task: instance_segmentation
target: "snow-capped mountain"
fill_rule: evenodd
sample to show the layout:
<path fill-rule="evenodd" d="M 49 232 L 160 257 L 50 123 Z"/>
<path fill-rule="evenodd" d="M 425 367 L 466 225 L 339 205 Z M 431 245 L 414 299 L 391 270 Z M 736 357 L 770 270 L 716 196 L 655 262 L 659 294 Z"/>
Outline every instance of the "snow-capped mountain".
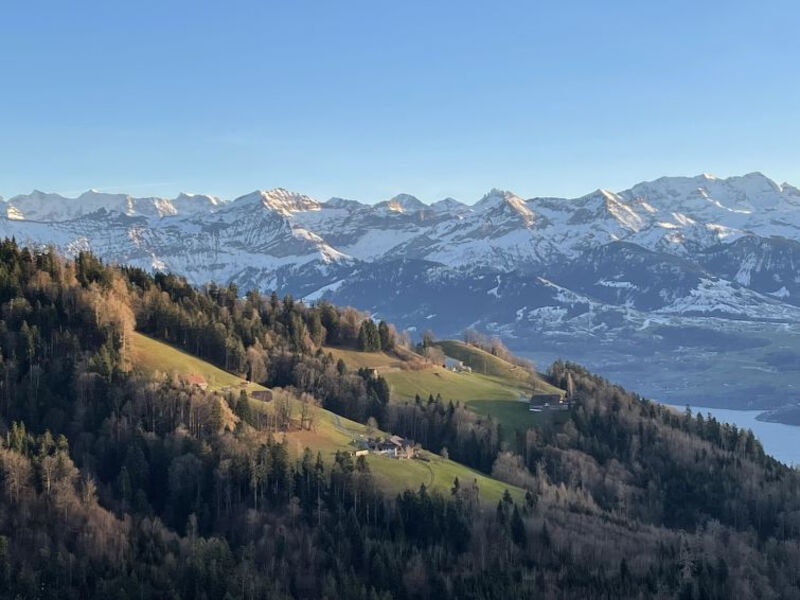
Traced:
<path fill-rule="evenodd" d="M 105 193 L 92 189 L 75 198 L 69 198 L 56 194 L 34 190 L 31 194 L 12 197 L 5 204 L 5 215 L 8 219 L 53 222 L 59 222 L 79 218 L 101 210 L 117 212 L 131 216 L 137 215 L 159 217 L 181 214 L 189 214 L 200 211 L 207 212 L 220 204 L 220 200 L 212 196 L 182 193 L 173 200 L 153 197 L 136 198 L 126 194 L 117 194 Z"/>
<path fill-rule="evenodd" d="M 429 205 L 406 193 L 373 205 L 336 197 L 323 202 L 285 189 L 258 190 L 227 202 L 211 196 L 182 194 L 175 198 L 140 198 L 91 190 L 73 199 L 37 191 L 3 201 L 0 234 L 31 244 L 53 244 L 68 254 L 90 249 L 107 260 L 181 273 L 197 285 L 212 280 L 265 291 L 273 289 L 312 301 L 324 298 L 361 307 L 410 328 L 428 328 L 450 336 L 471 325 L 504 335 L 516 348 L 538 354 L 572 354 L 599 369 L 649 357 L 655 362 L 692 356 L 699 365 L 715 352 L 714 367 L 734 360 L 748 381 L 725 382 L 724 396 L 765 404 L 765 378 L 781 379 L 766 357 L 776 343 L 795 351 L 800 301 L 800 190 L 790 185 L 776 183 L 758 172 L 738 177 L 666 177 L 616 192 L 601 189 L 578 198 L 523 198 L 511 192 L 494 189 L 469 206 L 449 197 Z M 610 351 L 602 357 L 585 355 L 587 338 Z M 625 381 L 664 397 L 666 391 L 645 384 Z M 718 381 L 701 369 L 696 378 Z M 686 370 L 687 390 L 695 379 Z"/>
<path fill-rule="evenodd" d="M 470 207 L 463 203 L 451 197 L 450 197 L 437 201 L 431 204 L 430 207 L 433 211 L 441 213 L 458 214 L 465 214 L 471 211 Z"/>

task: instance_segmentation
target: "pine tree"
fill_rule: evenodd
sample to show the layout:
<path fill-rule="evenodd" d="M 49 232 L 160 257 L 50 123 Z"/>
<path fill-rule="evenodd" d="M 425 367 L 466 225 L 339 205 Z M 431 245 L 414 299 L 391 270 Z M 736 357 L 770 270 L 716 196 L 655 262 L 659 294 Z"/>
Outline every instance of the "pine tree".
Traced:
<path fill-rule="evenodd" d="M 376 352 L 381 350 L 381 339 L 376 324 L 370 319 L 366 319 L 361 324 L 358 335 L 358 346 L 361 351 L 370 352 Z"/>
<path fill-rule="evenodd" d="M 360 351 L 364 352 L 369 351 L 369 339 L 366 322 L 365 320 L 361 325 L 359 329 L 358 338 L 358 347 Z"/>
<path fill-rule="evenodd" d="M 240 391 L 240 397 L 235 410 L 236 414 L 242 421 L 252 425 L 253 423 L 253 418 L 248 396 L 245 390 Z"/>
<path fill-rule="evenodd" d="M 511 520 L 511 537 L 515 544 L 521 548 L 524 548 L 527 542 L 527 536 L 524 523 L 521 517 L 518 507 L 515 504 Z"/>
<path fill-rule="evenodd" d="M 386 321 L 381 320 L 378 326 L 378 330 L 380 339 L 380 346 L 385 350 L 393 350 L 395 343 L 394 334 Z"/>

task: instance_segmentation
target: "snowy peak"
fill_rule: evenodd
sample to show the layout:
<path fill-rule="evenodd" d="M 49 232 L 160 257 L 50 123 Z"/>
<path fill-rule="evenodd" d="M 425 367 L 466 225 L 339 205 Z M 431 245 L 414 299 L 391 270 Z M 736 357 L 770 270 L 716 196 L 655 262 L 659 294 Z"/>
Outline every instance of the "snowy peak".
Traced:
<path fill-rule="evenodd" d="M 780 192 L 781 188 L 777 183 L 759 171 L 755 171 L 741 176 L 733 176 L 725 180 L 730 186 L 752 193 L 775 192 Z"/>
<path fill-rule="evenodd" d="M 626 203 L 624 197 L 604 189 L 599 189 L 589 196 L 585 197 L 587 205 L 594 205 L 595 209 L 593 218 L 597 220 L 603 220 L 610 218 L 628 230 L 636 232 L 642 228 L 643 222 L 643 218 L 631 204 Z M 637 202 L 639 207 L 646 210 L 647 208 L 641 201 Z"/>
<path fill-rule="evenodd" d="M 742 176 L 735 176 L 723 179 L 705 174 L 694 177 L 663 177 L 653 181 L 638 184 L 619 194 L 627 199 L 641 198 L 665 213 L 676 211 L 688 214 L 754 214 L 764 210 L 779 210 L 787 208 L 786 199 L 792 195 L 790 191 L 759 172 L 753 172 Z"/>
<path fill-rule="evenodd" d="M 251 206 L 259 206 L 285 216 L 289 216 L 293 213 L 309 211 L 319 211 L 322 205 L 308 196 L 302 194 L 289 191 L 283 188 L 276 188 L 268 191 L 257 190 L 249 194 L 239 197 L 233 203 L 236 207 Z"/>
<path fill-rule="evenodd" d="M 473 209 L 477 212 L 492 208 L 495 208 L 505 203 L 507 198 L 516 197 L 513 193 L 503 190 L 497 188 L 493 188 L 487 193 L 477 202 L 473 205 Z"/>
<path fill-rule="evenodd" d="M 424 210 L 429 207 L 426 205 L 417 198 L 409 194 L 401 193 L 387 201 L 376 204 L 375 207 L 379 209 L 384 208 L 392 212 L 403 213 L 412 213 Z"/>
<path fill-rule="evenodd" d="M 790 196 L 800 198 L 800 189 L 786 182 L 785 182 L 780 185 L 781 191 Z"/>
<path fill-rule="evenodd" d="M 472 207 L 476 213 L 493 214 L 505 214 L 514 215 L 522 218 L 526 226 L 530 226 L 534 219 L 534 214 L 523 199 L 509 191 L 500 190 L 495 188 L 488 193 Z"/>
<path fill-rule="evenodd" d="M 437 213 L 448 214 L 462 214 L 470 211 L 471 209 L 463 203 L 451 197 L 450 197 L 437 201 L 430 205 L 430 208 Z"/>
<path fill-rule="evenodd" d="M 158 198 L 134 198 L 126 194 L 116 193 L 105 193 L 94 189 L 90 189 L 71 202 L 75 205 L 75 217 L 86 215 L 102 210 L 121 213 L 130 216 L 154 216 L 159 217 L 173 215 L 177 213 L 169 200 Z"/>
<path fill-rule="evenodd" d="M 222 201 L 218 197 L 202 194 L 195 194 L 182 192 L 175 198 L 171 202 L 177 214 L 190 214 L 198 212 L 211 211 L 222 205 Z"/>
<path fill-rule="evenodd" d="M 665 177 L 636 185 L 619 193 L 601 189 L 575 199 L 537 198 L 526 201 L 509 191 L 494 188 L 471 207 L 448 197 L 429 206 L 410 194 L 401 194 L 373 206 L 335 197 L 322 204 L 306 195 L 280 188 L 255 191 L 227 203 L 209 195 L 179 194 L 175 199 L 143 198 L 91 190 L 74 199 L 38 191 L 11 199 L 4 206 L 8 232 L 23 231 L 15 225 L 30 222 L 31 239 L 46 239 L 56 224 L 70 244 L 107 237 L 109 249 L 127 239 L 133 240 L 139 253 L 147 240 L 152 255 L 160 255 L 176 236 L 193 236 L 197 248 L 208 248 L 209 239 L 202 237 L 225 227 L 230 232 L 230 242 L 253 253 L 255 263 L 267 252 L 284 252 L 287 241 L 326 245 L 325 256 L 334 257 L 336 251 L 358 260 L 423 259 L 462 269 L 484 264 L 512 271 L 522 265 L 540 265 L 561 260 L 572 260 L 589 249 L 618 241 L 681 257 L 750 235 L 800 240 L 800 192 L 789 184 L 779 185 L 758 172 L 725 179 L 706 174 L 689 177 Z M 217 258 L 210 257 L 209 264 L 217 264 Z M 290 253 L 299 257 L 299 248 Z M 207 278 L 219 279 L 213 272 Z"/>
<path fill-rule="evenodd" d="M 341 209 L 350 211 L 362 209 L 367 206 L 355 200 L 347 199 L 338 197 L 334 197 L 321 204 L 324 208 L 337 209 Z"/>
<path fill-rule="evenodd" d="M 220 200 L 212 196 L 202 195 L 181 194 L 173 200 L 156 197 L 137 198 L 123 193 L 108 193 L 91 189 L 74 198 L 70 198 L 54 193 L 45 193 L 35 189 L 31 194 L 15 196 L 5 203 L 6 217 L 13 220 L 26 220 L 52 222 L 61 222 L 79 218 L 102 210 L 129 216 L 142 216 L 159 218 L 184 213 L 207 212 L 220 205 Z"/>
<path fill-rule="evenodd" d="M 14 196 L 7 201 L 6 206 L 7 218 L 17 220 L 27 219 L 32 220 L 62 220 L 69 217 L 69 199 L 54 193 L 46 193 L 39 190 L 33 190 L 30 194 Z"/>
<path fill-rule="evenodd" d="M 108 194 L 92 189 L 85 192 L 76 198 L 70 198 L 54 193 L 45 193 L 35 189 L 31 194 L 16 196 L 10 199 L 7 204 L 7 214 L 9 218 L 42 221 L 64 221 L 90 214 L 102 209 L 130 215 L 136 212 L 135 200 L 125 194 Z M 144 201 L 139 208 L 144 208 Z"/>

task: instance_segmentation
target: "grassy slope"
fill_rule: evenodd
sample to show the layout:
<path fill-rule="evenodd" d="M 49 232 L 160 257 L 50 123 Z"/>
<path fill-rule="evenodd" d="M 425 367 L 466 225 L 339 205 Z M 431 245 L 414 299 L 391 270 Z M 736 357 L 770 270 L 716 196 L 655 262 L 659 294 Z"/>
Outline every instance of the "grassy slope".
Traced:
<path fill-rule="evenodd" d="M 503 359 L 493 355 L 483 350 L 456 340 L 445 340 L 438 343 L 446 355 L 461 361 L 472 368 L 474 372 L 508 381 L 515 381 L 526 388 L 532 388 L 530 375 L 526 370 Z M 563 391 L 545 381 L 540 376 L 534 376 L 535 390 L 542 393 L 564 393 Z"/>
<path fill-rule="evenodd" d="M 243 380 L 239 377 L 216 367 L 205 361 L 171 346 L 137 332 L 134 333 L 133 360 L 135 365 L 147 372 L 153 372 L 158 371 L 169 374 L 198 374 L 203 376 L 208 383 L 210 389 L 217 390 L 227 386 L 238 389 Z M 256 384 L 248 384 L 246 389 L 250 391 L 267 389 Z"/>
<path fill-rule="evenodd" d="M 393 494 L 408 488 L 416 489 L 421 484 L 447 494 L 457 476 L 462 483 L 477 479 L 481 500 L 489 504 L 495 504 L 506 488 L 517 498 L 522 498 L 523 491 L 483 475 L 458 463 L 427 453 L 430 462 L 411 460 L 399 460 L 373 455 L 367 459 L 377 483 L 386 491 Z M 242 379 L 178 349 L 136 332 L 134 339 L 133 359 L 136 366 L 145 372 L 159 371 L 170 374 L 198 374 L 204 377 L 213 391 L 228 386 L 235 390 L 244 389 L 251 391 L 267 389 L 262 386 L 249 382 L 246 388 L 240 387 Z M 350 441 L 354 438 L 365 434 L 365 426 L 338 416 L 324 409 L 320 409 L 314 431 L 291 432 L 287 435 L 291 449 L 297 457 L 306 446 L 319 451 L 328 459 L 337 450 L 353 450 Z M 269 410 L 269 404 L 251 400 L 253 407 L 260 410 Z"/>
<path fill-rule="evenodd" d="M 335 359 L 343 359 L 350 369 L 365 368 L 370 368 L 375 369 L 382 373 L 395 369 L 401 368 L 404 361 L 399 357 L 382 352 L 360 352 L 356 350 L 334 347 L 326 347 L 325 352 L 333 355 Z"/>
<path fill-rule="evenodd" d="M 532 378 L 527 370 L 483 350 L 456 340 L 445 340 L 437 343 L 447 356 L 460 360 L 466 365 L 471 367 L 474 374 L 496 383 L 504 389 L 512 389 L 516 394 L 512 400 L 488 394 L 480 398 L 466 400 L 468 407 L 480 414 L 490 415 L 505 427 L 524 431 L 533 425 L 551 421 L 561 421 L 566 415 L 553 413 L 531 413 L 526 404 L 519 402 L 521 393 L 526 397 L 534 391 L 542 393 L 564 393 L 563 391 L 547 382 L 537 375 Z"/>
<path fill-rule="evenodd" d="M 418 393 L 422 398 L 439 394 L 446 400 L 459 401 L 478 414 L 490 416 L 501 424 L 504 429 L 524 431 L 533 426 L 558 417 L 553 413 L 533 413 L 529 411 L 527 399 L 530 393 L 530 389 L 516 381 L 474 373 L 458 373 L 439 367 L 432 367 L 421 371 L 394 371 L 383 374 L 391 386 L 393 398 L 400 400 L 413 400 Z"/>
<path fill-rule="evenodd" d="M 431 366 L 421 370 L 401 369 L 402 360 L 384 353 L 371 353 L 333 348 L 325 348 L 337 358 L 342 358 L 350 368 L 368 367 L 377 369 L 386 379 L 390 385 L 394 401 L 413 400 L 417 394 L 426 399 L 429 394 L 435 395 L 440 394 L 446 400 L 460 401 L 478 414 L 493 416 L 505 429 L 523 431 L 534 425 L 553 419 L 562 419 L 564 415 L 553 413 L 531 413 L 526 402 L 521 402 L 520 397 L 529 397 L 532 388 L 528 374 L 521 368 L 481 350 L 457 341 L 449 340 L 438 343 L 447 355 L 462 361 L 473 368 L 473 373 L 453 372 L 438 366 Z M 537 377 L 536 391 L 559 394 L 564 392 Z"/>

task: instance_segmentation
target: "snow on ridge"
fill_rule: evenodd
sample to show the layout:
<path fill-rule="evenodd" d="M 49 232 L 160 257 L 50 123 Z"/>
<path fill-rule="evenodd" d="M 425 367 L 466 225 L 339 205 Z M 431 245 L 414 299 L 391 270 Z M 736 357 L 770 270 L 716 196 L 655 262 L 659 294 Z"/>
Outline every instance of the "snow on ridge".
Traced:
<path fill-rule="evenodd" d="M 702 278 L 697 286 L 688 295 L 676 298 L 672 303 L 655 311 L 654 314 L 698 314 L 709 315 L 720 314 L 729 316 L 749 318 L 757 320 L 766 319 L 800 319 L 800 308 L 782 304 L 777 300 L 723 279 Z"/>
<path fill-rule="evenodd" d="M 464 213 L 471 212 L 472 209 L 465 204 L 451 197 L 446 198 L 435 202 L 430 205 L 431 209 L 438 213 Z"/>
<path fill-rule="evenodd" d="M 178 214 L 194 211 L 206 209 L 210 211 L 223 205 L 224 203 L 221 199 L 215 196 L 211 195 L 182 192 L 171 201 Z"/>
<path fill-rule="evenodd" d="M 635 290 L 639 288 L 634 283 L 627 281 L 621 281 L 601 279 L 596 282 L 596 284 L 605 287 L 623 289 L 631 289 Z"/>
<path fill-rule="evenodd" d="M 337 262 L 348 260 L 352 258 L 329 245 L 318 235 L 302 227 L 292 227 L 292 233 L 293 237 L 299 240 L 309 242 L 314 245 L 318 251 L 324 263 Z"/>
<path fill-rule="evenodd" d="M 258 190 L 237 198 L 232 202 L 232 206 L 236 208 L 247 206 L 259 206 L 285 216 L 289 216 L 294 213 L 308 211 L 318 211 L 322 209 L 320 203 L 308 196 L 281 188 L 275 188 L 267 191 Z"/>
<path fill-rule="evenodd" d="M 691 258 L 694 252 L 734 240 L 743 235 L 781 236 L 800 241 L 800 229 L 796 225 L 800 196 L 788 185 L 778 186 L 758 173 L 735 178 L 721 179 L 705 175 L 688 178 L 663 178 L 617 193 L 603 189 L 575 200 L 544 198 L 526 201 L 511 192 L 493 189 L 471 207 L 449 198 L 428 206 L 406 193 L 374 206 L 336 198 L 320 203 L 308 196 L 280 188 L 252 192 L 227 203 L 212 196 L 182 194 L 172 200 L 88 191 L 76 199 L 38 192 L 6 202 L 4 231 L 41 243 L 54 242 L 61 247 L 82 236 L 107 257 L 123 259 L 146 252 L 168 265 L 185 266 L 190 260 L 198 278 L 219 278 L 217 271 L 203 265 L 236 260 L 239 267 L 279 264 L 261 252 L 282 256 L 280 265 L 315 260 L 331 263 L 354 260 L 371 261 L 411 258 L 439 262 L 447 268 L 483 266 L 504 270 L 574 259 L 586 251 L 614 241 L 630 242 L 655 251 Z M 196 248 L 195 256 L 174 264 L 169 255 L 187 253 Z M 49 212 L 55 222 L 36 222 L 32 216 Z M 98 207 L 112 211 L 111 215 L 85 213 Z M 138 227 L 136 241 L 127 234 L 133 226 Z M 241 247 L 241 254 L 235 255 L 226 245 Z"/>
<path fill-rule="evenodd" d="M 36 190 L 26 195 L 17 195 L 5 202 L 6 217 L 10 219 L 46 222 L 60 222 L 80 218 L 102 210 L 132 216 L 139 216 L 160 218 L 185 212 L 208 211 L 221 203 L 214 196 L 182 194 L 172 200 L 160 197 L 136 197 L 123 193 L 106 193 L 93 188 L 75 197 L 68 197 L 54 193 L 46 193 Z"/>
<path fill-rule="evenodd" d="M 387 201 L 386 205 L 389 210 L 396 212 L 412 212 L 426 209 L 429 207 L 413 195 L 401 193 Z"/>
<path fill-rule="evenodd" d="M 368 206 L 358 201 L 354 200 L 337 197 L 331 197 L 328 201 L 321 203 L 322 207 L 330 209 L 347 209 L 352 210 L 363 209 Z"/>
<path fill-rule="evenodd" d="M 304 296 L 303 299 L 306 302 L 314 302 L 320 300 L 326 293 L 330 291 L 332 292 L 338 290 L 346 281 L 346 279 L 342 279 L 326 285 L 319 288 L 313 292 Z"/>
<path fill-rule="evenodd" d="M 507 207 L 520 216 L 521 216 L 527 226 L 530 226 L 534 219 L 534 213 L 524 200 L 512 192 L 494 188 L 480 199 L 472 208 L 476 213 L 486 213 Z"/>

